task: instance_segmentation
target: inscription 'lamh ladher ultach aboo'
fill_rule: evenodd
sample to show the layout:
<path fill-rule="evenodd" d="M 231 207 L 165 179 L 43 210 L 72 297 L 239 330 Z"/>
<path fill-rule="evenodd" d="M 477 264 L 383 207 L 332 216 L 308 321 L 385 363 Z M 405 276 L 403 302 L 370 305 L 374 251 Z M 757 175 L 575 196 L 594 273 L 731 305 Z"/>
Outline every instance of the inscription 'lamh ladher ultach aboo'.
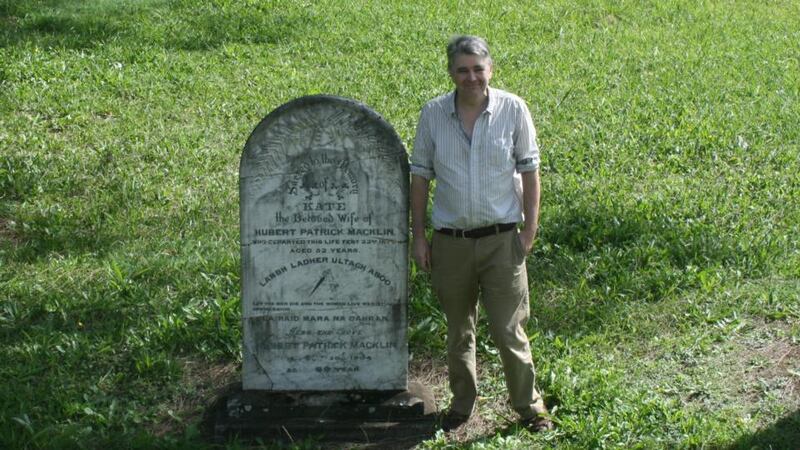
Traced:
<path fill-rule="evenodd" d="M 392 127 L 368 107 L 351 100 L 326 95 L 299 98 L 273 111 L 256 127 L 247 142 L 240 164 L 240 230 L 242 254 L 242 294 L 244 337 L 243 388 L 264 390 L 390 390 L 407 388 L 407 363 L 408 169 L 406 150 Z"/>

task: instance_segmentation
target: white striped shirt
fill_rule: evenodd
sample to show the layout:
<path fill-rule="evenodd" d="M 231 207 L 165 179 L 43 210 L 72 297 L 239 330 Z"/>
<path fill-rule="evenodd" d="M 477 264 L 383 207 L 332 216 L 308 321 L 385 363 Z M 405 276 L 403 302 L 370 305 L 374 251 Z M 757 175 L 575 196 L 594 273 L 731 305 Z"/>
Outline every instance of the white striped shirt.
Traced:
<path fill-rule="evenodd" d="M 432 217 L 434 229 L 444 228 L 469 229 L 500 223 L 522 222 L 521 180 L 518 173 L 537 170 L 540 160 L 535 129 L 528 109 L 524 101 L 516 95 L 497 89 L 489 88 L 488 106 L 475 123 L 471 142 L 467 139 L 455 110 L 455 91 L 433 99 L 423 107 L 420 117 L 411 160 L 411 173 L 429 180 L 436 179 Z"/>

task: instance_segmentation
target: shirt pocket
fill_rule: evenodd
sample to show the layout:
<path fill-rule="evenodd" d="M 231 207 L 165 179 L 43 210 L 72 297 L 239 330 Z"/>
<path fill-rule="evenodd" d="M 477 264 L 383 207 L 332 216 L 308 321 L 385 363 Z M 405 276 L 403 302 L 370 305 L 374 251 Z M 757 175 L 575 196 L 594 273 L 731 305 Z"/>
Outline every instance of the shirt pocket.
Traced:
<path fill-rule="evenodd" d="M 489 155 L 488 162 L 491 167 L 499 169 L 507 169 L 514 166 L 513 147 L 513 140 L 507 136 L 502 136 L 492 139 L 489 143 Z"/>

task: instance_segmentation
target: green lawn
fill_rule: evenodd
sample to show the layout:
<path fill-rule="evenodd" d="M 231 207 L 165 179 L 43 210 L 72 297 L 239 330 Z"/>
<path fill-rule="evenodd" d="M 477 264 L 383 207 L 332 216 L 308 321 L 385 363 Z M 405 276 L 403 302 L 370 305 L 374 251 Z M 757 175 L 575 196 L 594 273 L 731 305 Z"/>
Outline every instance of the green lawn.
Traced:
<path fill-rule="evenodd" d="M 239 298 L 238 161 L 248 134 L 269 111 L 300 95 L 327 93 L 358 99 L 385 116 L 410 149 L 420 106 L 451 87 L 445 70 L 444 44 L 456 32 L 487 36 L 496 62 L 493 85 L 519 94 L 530 104 L 542 149 L 543 200 L 540 237 L 529 261 L 533 318 L 529 327 L 540 384 L 559 424 L 556 431 L 535 436 L 510 426 L 499 361 L 482 328 L 481 418 L 468 433 L 434 436 L 422 448 L 798 448 L 800 440 L 800 21 L 800 3 L 794 0 L 606 1 L 463 1 L 101 0 L 0 0 L 0 381 L 0 448 L 196 448 L 204 445 L 197 427 L 215 387 L 238 379 L 241 334 Z M 412 269 L 411 338 L 413 376 L 435 380 L 440 406 L 448 404 L 441 374 L 445 328 L 426 276 Z"/>

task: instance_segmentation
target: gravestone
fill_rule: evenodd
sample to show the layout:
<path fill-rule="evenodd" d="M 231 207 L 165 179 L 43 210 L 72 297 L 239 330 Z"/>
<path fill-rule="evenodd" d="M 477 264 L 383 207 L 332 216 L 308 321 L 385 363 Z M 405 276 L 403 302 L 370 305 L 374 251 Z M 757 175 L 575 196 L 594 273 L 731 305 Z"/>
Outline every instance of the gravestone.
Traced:
<path fill-rule="evenodd" d="M 337 432 L 343 438 L 372 429 L 390 428 L 387 420 L 408 419 L 425 429 L 433 409 L 431 396 L 418 384 L 408 391 L 407 305 L 408 291 L 408 165 L 405 147 L 391 126 L 372 110 L 353 100 L 329 96 L 312 96 L 296 99 L 272 111 L 253 131 L 246 144 L 240 163 L 240 226 L 242 277 L 243 342 L 242 392 L 227 399 L 226 417 L 217 424 L 218 431 L 249 432 L 269 424 L 278 434 L 290 428 L 295 435 L 309 434 L 324 423 L 326 434 Z"/>
<path fill-rule="evenodd" d="M 408 251 L 408 165 L 405 149 L 393 129 L 368 108 L 338 97 L 305 97 L 278 108 L 260 123 L 247 141 L 240 165 L 240 231 L 242 251 L 242 294 L 244 323 L 243 382 L 244 389 L 289 390 L 405 389 L 407 372 L 406 316 Z"/>

